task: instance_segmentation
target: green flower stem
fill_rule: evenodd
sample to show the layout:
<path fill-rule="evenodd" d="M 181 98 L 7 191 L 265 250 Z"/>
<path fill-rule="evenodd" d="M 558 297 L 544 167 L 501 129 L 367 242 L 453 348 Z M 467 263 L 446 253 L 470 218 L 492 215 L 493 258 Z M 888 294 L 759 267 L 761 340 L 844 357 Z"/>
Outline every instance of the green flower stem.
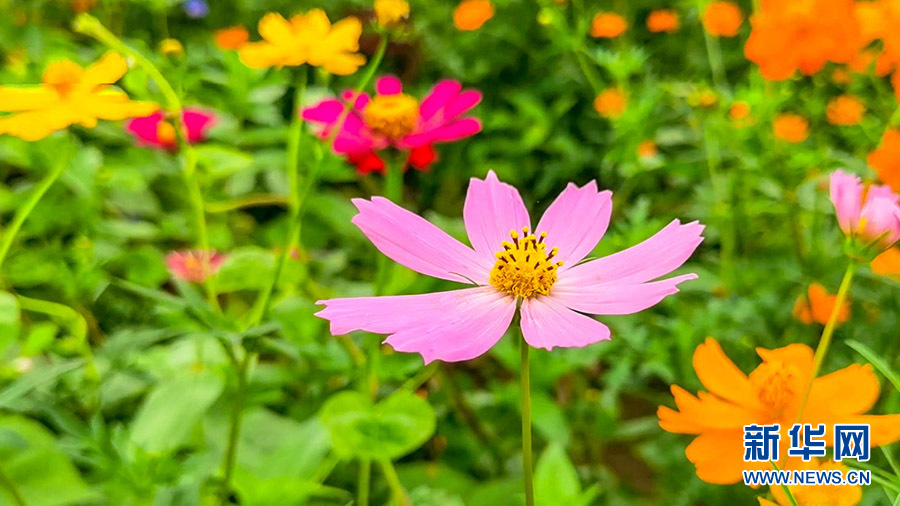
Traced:
<path fill-rule="evenodd" d="M 728 93 L 729 88 L 722 58 L 720 45 L 718 38 L 711 36 L 703 26 L 701 21 L 701 31 L 703 32 L 708 61 L 710 65 L 714 85 L 720 93 Z"/>
<path fill-rule="evenodd" d="M 210 247 L 203 197 L 197 173 L 197 159 L 196 154 L 186 137 L 186 127 L 183 121 L 183 104 L 174 89 L 157 67 L 141 53 L 127 45 L 106 28 L 94 17 L 83 12 L 76 17 L 73 28 L 77 32 L 93 37 L 111 49 L 131 57 L 143 69 L 156 84 L 164 98 L 169 112 L 177 118 L 178 128 L 175 129 L 179 147 L 184 159 L 183 177 L 187 186 L 197 237 L 197 248 L 208 251 Z M 212 280 L 203 284 L 210 304 L 218 308 L 215 288 Z"/>
<path fill-rule="evenodd" d="M 530 368 L 529 353 L 530 347 L 523 337 L 520 342 L 521 352 L 521 388 L 522 432 L 522 458 L 524 482 L 525 500 L 526 506 L 534 506 L 534 500 L 532 452 L 532 411 L 530 377 Z"/>
<path fill-rule="evenodd" d="M 237 369 L 238 378 L 229 425 L 227 445 L 223 460 L 223 478 L 221 496 L 221 504 L 224 506 L 230 503 L 229 498 L 232 478 L 237 456 L 237 447 L 240 434 L 246 389 L 248 381 L 248 373 L 251 354 L 246 352 Z"/>
<path fill-rule="evenodd" d="M 379 462 L 391 492 L 395 506 L 412 506 L 410 500 L 406 494 L 400 481 L 393 464 L 390 460 L 381 460 Z"/>
<path fill-rule="evenodd" d="M 367 459 L 362 459 L 359 464 L 359 468 L 357 494 L 357 506 L 368 506 L 369 502 L 370 485 L 371 477 L 371 460 Z"/>
<path fill-rule="evenodd" d="M 6 474 L 0 466 L 0 485 L 6 492 L 16 506 L 27 506 L 27 503 L 15 484 Z"/>
<path fill-rule="evenodd" d="M 797 417 L 798 422 L 802 417 L 813 383 L 819 372 L 829 349 L 840 311 L 846 300 L 853 277 L 857 268 L 857 263 L 851 260 L 846 269 L 837 294 L 833 308 L 825 326 L 814 355 L 814 366 L 807 384 Z"/>
<path fill-rule="evenodd" d="M 36 206 L 50 188 L 59 178 L 67 165 L 67 159 L 64 157 L 57 159 L 50 171 L 38 184 L 34 189 L 24 204 L 19 207 L 16 212 L 13 219 L 0 239 L 0 269 L 2 265 L 16 237 L 22 226 Z"/>

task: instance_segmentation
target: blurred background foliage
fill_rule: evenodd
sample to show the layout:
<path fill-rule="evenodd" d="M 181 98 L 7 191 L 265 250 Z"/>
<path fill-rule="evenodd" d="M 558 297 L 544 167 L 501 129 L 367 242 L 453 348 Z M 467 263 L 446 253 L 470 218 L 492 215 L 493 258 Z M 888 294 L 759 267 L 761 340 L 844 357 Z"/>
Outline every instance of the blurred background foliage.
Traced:
<path fill-rule="evenodd" d="M 187 103 L 213 109 L 220 119 L 208 142 L 196 146 L 213 247 L 230 255 L 216 280 L 225 315 L 212 314 L 196 288 L 170 280 L 165 253 L 191 242 L 190 213 L 177 162 L 169 153 L 136 147 L 121 126 L 112 122 L 31 143 L 0 137 L 0 216 L 7 220 L 54 164 L 66 164 L 64 174 L 28 219 L 3 269 L 0 303 L 0 479 L 12 480 L 29 506 L 73 504 L 189 505 L 214 504 L 238 378 L 218 341 L 240 342 L 258 354 L 245 392 L 232 495 L 227 500 L 246 505 L 352 504 L 359 451 L 397 459 L 398 476 L 415 506 L 518 504 L 521 486 L 516 344 L 508 337 L 479 360 L 424 370 L 418 355 L 394 354 L 386 346 L 377 364 L 383 400 L 360 411 L 373 432 L 348 430 L 339 438 L 347 404 L 365 404 L 344 391 L 359 379 L 351 357 L 313 313 L 316 299 L 370 293 L 378 253 L 349 220 L 355 212 L 348 198 L 381 193 L 380 175 L 361 176 L 339 158 L 328 155 L 304 222 L 301 261 L 290 261 L 268 322 L 243 332 L 234 329 L 272 273 L 287 221 L 284 145 L 291 114 L 291 71 L 254 71 L 213 44 L 213 30 L 237 24 L 252 29 L 265 12 L 293 13 L 320 6 L 334 18 L 352 15 L 372 19 L 369 1 L 210 1 L 210 15 L 195 20 L 174 0 L 100 0 L 90 11 L 115 33 L 153 59 Z M 749 25 L 735 39 L 720 39 L 725 81 L 714 83 L 699 15 L 701 1 L 614 1 L 632 27 L 615 41 L 585 38 L 587 17 L 565 2 L 496 0 L 496 15 L 480 31 L 460 32 L 452 24 L 453 1 L 413 0 L 411 18 L 402 35 L 391 41 L 380 74 L 395 73 L 419 96 L 440 79 L 453 78 L 485 94 L 476 112 L 485 129 L 473 138 L 439 147 L 439 160 L 430 171 L 405 174 L 405 204 L 462 238 L 461 210 L 468 179 L 492 169 L 519 188 L 535 217 L 566 184 L 594 179 L 616 193 L 612 226 L 594 254 L 604 255 L 644 240 L 674 218 L 707 223 L 706 240 L 687 267 L 701 277 L 657 307 L 635 316 L 606 317 L 614 340 L 585 348 L 533 353 L 538 505 L 755 503 L 754 490 L 703 484 L 683 454 L 688 438 L 663 432 L 657 425 L 656 406 L 670 403 L 669 384 L 700 389 L 690 361 L 694 346 L 713 335 L 746 372 L 758 363 L 753 348 L 815 342 L 821 329 L 792 319 L 793 302 L 816 280 L 835 292 L 845 261 L 821 175 L 839 166 L 867 175 L 865 160 L 897 105 L 886 81 L 861 77 L 836 85 L 826 73 L 779 83 L 765 83 L 741 52 Z M 105 52 L 95 41 L 71 32 L 72 2 L 0 0 L 0 83 L 38 83 L 46 63 L 63 57 L 89 63 Z M 829 370 L 864 360 L 841 341 L 855 339 L 898 368 L 896 282 L 864 270 L 852 293 L 853 312 L 825 366 Z M 625 113 L 613 122 L 600 118 L 592 105 L 596 94 L 574 54 L 582 50 L 600 86 L 620 86 L 629 96 Z M 869 111 L 858 127 L 833 127 L 823 119 L 827 100 L 846 91 L 863 98 Z M 810 141 L 787 145 L 772 137 L 771 118 L 784 110 L 810 118 Z M 417 293 L 451 286 L 398 267 L 390 281 L 391 293 Z M 643 25 L 649 11 L 662 6 L 679 10 L 683 27 L 675 34 L 650 34 Z M 134 98 L 159 100 L 159 90 L 138 67 L 119 84 Z M 352 86 L 356 79 L 314 74 L 309 102 Z M 749 104 L 754 124 L 738 129 L 726 114 L 735 100 Z M 900 394 L 885 386 L 877 412 L 900 411 Z M 162 56 L 156 46 L 168 36 L 183 42 L 184 55 Z M 372 503 L 388 502 L 388 483 L 375 472 Z M 872 486 L 863 504 L 890 504 L 884 492 Z M 300 165 L 311 161 L 316 141 L 304 135 Z M 367 28 L 360 45 L 371 56 L 379 37 Z M 659 152 L 642 157 L 637 147 L 651 139 Z M 612 8 L 605 2 L 584 2 L 586 13 Z M 266 196 L 262 205 L 243 206 L 247 197 Z M 698 103 L 698 94 L 712 94 L 712 103 Z M 0 506 L 17 502 L 0 493 Z"/>

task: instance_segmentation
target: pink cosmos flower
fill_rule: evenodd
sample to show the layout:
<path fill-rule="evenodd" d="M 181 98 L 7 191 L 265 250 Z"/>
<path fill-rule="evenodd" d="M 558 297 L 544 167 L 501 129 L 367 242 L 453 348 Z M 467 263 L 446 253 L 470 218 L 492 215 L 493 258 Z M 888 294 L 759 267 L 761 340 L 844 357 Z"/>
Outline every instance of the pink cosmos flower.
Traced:
<path fill-rule="evenodd" d="M 651 238 L 619 253 L 580 263 L 591 252 L 607 230 L 612 210 L 611 191 L 599 191 L 594 180 L 580 188 L 570 183 L 546 211 L 531 234 L 529 214 L 516 188 L 501 182 L 491 170 L 484 180 L 472 178 L 462 212 L 471 247 L 464 245 L 424 219 L 381 197 L 353 200 L 359 212 L 352 220 L 384 255 L 422 274 L 475 286 L 459 290 L 416 295 L 332 299 L 317 302 L 327 306 L 316 315 L 330 321 L 331 334 L 339 335 L 358 330 L 390 335 L 385 341 L 398 351 L 420 353 L 427 364 L 435 359 L 450 362 L 472 359 L 488 351 L 507 332 L 521 299 L 521 328 L 525 341 L 535 348 L 580 347 L 610 338 L 610 328 L 585 314 L 618 315 L 643 311 L 678 291 L 677 284 L 697 277 L 694 273 L 653 281 L 682 266 L 702 241 L 700 223 L 682 224 L 676 219 Z"/>
<path fill-rule="evenodd" d="M 170 252 L 166 258 L 166 264 L 171 274 L 175 277 L 182 280 L 194 283 L 203 283 L 211 276 L 216 274 L 226 259 L 226 256 L 215 251 L 197 250 L 184 250 Z"/>
<path fill-rule="evenodd" d="M 482 94 L 474 90 L 463 91 L 460 82 L 450 80 L 440 81 L 421 102 L 403 92 L 402 84 L 396 77 L 386 76 L 376 82 L 376 97 L 363 93 L 359 95 L 335 138 L 334 151 L 342 154 L 364 174 L 373 171 L 383 171 L 385 165 L 378 152 L 390 147 L 409 152 L 407 165 L 425 171 L 436 158 L 433 147 L 435 143 L 451 142 L 476 134 L 481 130 L 481 123 L 478 119 L 462 116 L 481 102 Z M 317 133 L 321 138 L 329 138 L 341 118 L 345 106 L 341 100 L 329 99 L 301 111 L 301 118 L 318 124 Z M 342 96 L 344 101 L 353 100 L 354 92 L 346 90 Z"/>
<path fill-rule="evenodd" d="M 830 176 L 830 196 L 835 208 L 840 228 L 849 237 L 860 237 L 871 243 L 877 241 L 881 249 L 888 249 L 900 239 L 900 206 L 898 206 L 898 195 L 894 194 L 890 187 L 881 185 L 863 185 L 859 177 L 837 170 Z"/>
<path fill-rule="evenodd" d="M 167 120 L 164 112 L 159 111 L 149 116 L 131 119 L 124 126 L 135 138 L 138 145 L 162 149 L 173 150 L 177 148 L 177 140 L 175 127 Z M 216 118 L 212 113 L 197 108 L 185 108 L 183 112 L 183 120 L 185 124 L 187 141 L 191 144 L 205 140 L 208 130 L 215 124 Z"/>

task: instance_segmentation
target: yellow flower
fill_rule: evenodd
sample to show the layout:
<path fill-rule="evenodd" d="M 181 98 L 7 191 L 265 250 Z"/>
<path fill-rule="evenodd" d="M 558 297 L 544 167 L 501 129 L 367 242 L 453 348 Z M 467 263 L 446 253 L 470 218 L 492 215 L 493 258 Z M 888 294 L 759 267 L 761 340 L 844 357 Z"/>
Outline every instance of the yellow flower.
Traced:
<path fill-rule="evenodd" d="M 307 64 L 321 67 L 332 74 L 345 75 L 352 74 L 365 63 L 365 57 L 357 52 L 359 48 L 359 40 L 362 30 L 361 22 L 355 17 L 345 18 L 332 25 L 324 11 L 320 9 L 314 9 L 305 14 L 299 14 L 287 20 L 278 13 L 269 13 L 259 21 L 258 30 L 264 41 L 249 43 L 241 48 L 239 54 L 244 63 L 253 68 L 296 66 Z"/>
<path fill-rule="evenodd" d="M 159 50 L 163 55 L 172 56 L 179 56 L 184 54 L 184 48 L 182 44 L 177 39 L 167 38 L 162 40 L 159 44 Z"/>
<path fill-rule="evenodd" d="M 42 139 L 57 130 L 63 129 L 73 124 L 79 124 L 89 128 L 95 127 L 98 119 L 118 120 L 149 115 L 157 110 L 158 106 L 152 103 L 131 101 L 126 94 L 119 90 L 109 89 L 110 85 L 119 80 L 127 70 L 126 60 L 117 53 L 110 53 L 86 69 L 69 60 L 52 63 L 45 69 L 42 85 L 26 87 L 0 87 L 0 111 L 13 113 L 0 117 L 0 135 L 9 134 L 31 141 Z"/>
<path fill-rule="evenodd" d="M 374 8 L 378 24 L 387 28 L 394 27 L 398 25 L 409 16 L 410 10 L 410 4 L 405 0 L 375 0 L 374 4 Z"/>

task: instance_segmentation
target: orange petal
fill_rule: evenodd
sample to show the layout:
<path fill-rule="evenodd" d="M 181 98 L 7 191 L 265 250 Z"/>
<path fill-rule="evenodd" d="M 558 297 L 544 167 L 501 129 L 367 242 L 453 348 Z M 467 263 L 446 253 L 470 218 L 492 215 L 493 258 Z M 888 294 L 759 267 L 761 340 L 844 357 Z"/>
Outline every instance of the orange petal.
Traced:
<path fill-rule="evenodd" d="M 772 350 L 761 348 L 756 349 L 758 355 L 766 362 L 781 362 L 785 364 L 795 366 L 801 375 L 801 381 L 808 381 L 809 377 L 812 373 L 813 365 L 813 351 L 809 346 L 801 344 L 793 344 Z"/>
<path fill-rule="evenodd" d="M 746 375 L 727 357 L 717 341 L 712 338 L 707 338 L 705 342 L 697 347 L 693 356 L 693 366 L 700 381 L 711 393 L 737 404 L 745 404 L 758 407 L 758 400 L 751 383 Z"/>
<path fill-rule="evenodd" d="M 738 427 L 758 421 L 758 416 L 754 411 L 730 403 L 708 394 L 700 393 L 700 398 L 695 397 L 677 385 L 673 385 L 671 388 L 678 410 L 685 416 L 687 421 L 711 429 L 728 429 Z"/>
<path fill-rule="evenodd" d="M 809 406 L 827 406 L 828 410 L 837 415 L 863 413 L 871 409 L 879 397 L 880 387 L 876 376 L 869 365 L 854 364 L 845 368 L 815 379 L 812 386 L 807 404 Z"/>
<path fill-rule="evenodd" d="M 692 422 L 679 412 L 665 406 L 658 406 L 657 415 L 660 420 L 659 424 L 662 429 L 672 433 L 687 434 L 698 434 L 704 430 L 702 426 Z"/>

